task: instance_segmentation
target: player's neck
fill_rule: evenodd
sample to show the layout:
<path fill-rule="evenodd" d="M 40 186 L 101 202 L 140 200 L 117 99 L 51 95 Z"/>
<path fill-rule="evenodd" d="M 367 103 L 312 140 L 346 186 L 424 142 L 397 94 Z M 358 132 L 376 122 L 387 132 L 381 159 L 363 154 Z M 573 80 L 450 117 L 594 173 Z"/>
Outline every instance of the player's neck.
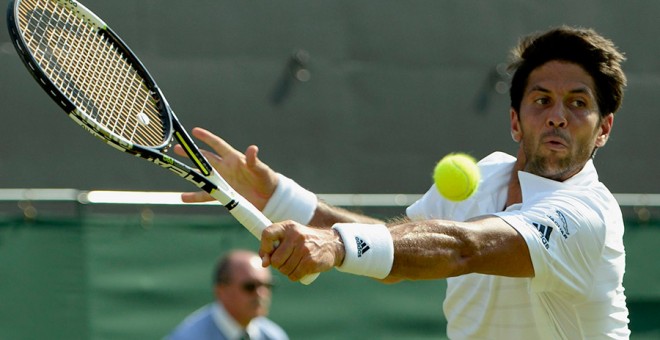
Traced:
<path fill-rule="evenodd" d="M 522 194 L 518 177 L 518 171 L 514 170 L 511 174 L 511 178 L 509 181 L 508 187 L 507 198 L 506 203 L 504 209 L 508 208 L 510 206 L 518 203 L 522 203 Z"/>
<path fill-rule="evenodd" d="M 520 148 L 518 154 L 517 160 L 512 169 L 508 185 L 507 198 L 506 203 L 504 209 L 510 206 L 518 203 L 522 203 L 522 193 L 520 184 L 518 176 L 518 172 L 524 169 L 525 165 L 525 157 L 522 152 L 522 148 Z"/>

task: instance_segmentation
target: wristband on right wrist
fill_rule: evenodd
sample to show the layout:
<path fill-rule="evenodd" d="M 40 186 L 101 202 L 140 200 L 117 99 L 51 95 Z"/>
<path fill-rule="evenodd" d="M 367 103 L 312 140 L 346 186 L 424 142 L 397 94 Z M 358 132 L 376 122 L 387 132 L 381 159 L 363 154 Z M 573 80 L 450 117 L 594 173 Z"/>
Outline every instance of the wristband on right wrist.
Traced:
<path fill-rule="evenodd" d="M 278 173 L 278 184 L 273 194 L 267 203 L 263 210 L 264 215 L 274 222 L 278 222 L 288 220 L 292 220 L 307 225 L 313 217 L 315 212 L 318 200 L 315 194 L 307 190 L 291 179 L 283 175 Z"/>

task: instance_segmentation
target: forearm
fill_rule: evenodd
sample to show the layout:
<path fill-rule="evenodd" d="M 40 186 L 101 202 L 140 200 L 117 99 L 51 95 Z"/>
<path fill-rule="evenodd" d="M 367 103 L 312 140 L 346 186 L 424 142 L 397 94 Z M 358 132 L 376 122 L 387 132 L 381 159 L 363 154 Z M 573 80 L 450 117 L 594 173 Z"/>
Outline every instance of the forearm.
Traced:
<path fill-rule="evenodd" d="M 411 280 L 447 278 L 472 273 L 477 273 L 513 277 L 534 277 L 534 271 L 528 249 L 523 237 L 501 219 L 493 216 L 487 216 L 466 222 L 458 222 L 443 220 L 410 221 L 389 226 L 394 248 L 394 259 L 388 280 L 413 279 Z"/>
<path fill-rule="evenodd" d="M 462 222 L 439 220 L 410 221 L 404 219 L 389 224 L 385 230 L 386 237 L 381 229 L 371 229 L 370 225 L 342 224 L 341 237 L 344 244 L 334 259 L 348 259 L 348 269 L 344 270 L 345 263 L 339 262 L 339 269 L 351 273 L 379 278 L 386 282 L 410 280 L 439 279 L 474 273 L 516 277 L 534 277 L 534 271 L 525 241 L 515 230 L 500 218 L 492 216 L 487 216 L 472 221 Z M 370 246 L 369 255 L 360 257 L 354 254 L 355 242 L 358 238 Z M 374 268 L 380 268 L 377 275 L 370 275 Z M 389 268 L 383 275 L 382 268 Z"/>
<path fill-rule="evenodd" d="M 427 220 L 418 222 L 410 221 L 400 224 L 390 225 L 389 230 L 392 236 L 394 248 L 394 259 L 388 280 L 412 280 L 435 279 L 457 276 L 469 272 L 469 264 L 476 252 L 476 243 L 471 239 L 468 225 L 451 221 L 437 220 Z"/>
<path fill-rule="evenodd" d="M 304 188 L 294 181 L 280 174 L 277 174 L 278 182 L 272 194 L 269 198 L 262 211 L 266 216 L 274 222 L 292 220 L 302 224 L 325 228 L 329 228 L 336 223 L 366 223 L 373 224 L 382 223 L 382 221 L 341 208 L 332 206 L 321 200 L 312 192 Z"/>
<path fill-rule="evenodd" d="M 364 215 L 338 207 L 333 206 L 319 200 L 313 217 L 309 224 L 314 226 L 330 228 L 337 223 L 355 223 L 378 224 L 383 224 L 383 221 Z"/>

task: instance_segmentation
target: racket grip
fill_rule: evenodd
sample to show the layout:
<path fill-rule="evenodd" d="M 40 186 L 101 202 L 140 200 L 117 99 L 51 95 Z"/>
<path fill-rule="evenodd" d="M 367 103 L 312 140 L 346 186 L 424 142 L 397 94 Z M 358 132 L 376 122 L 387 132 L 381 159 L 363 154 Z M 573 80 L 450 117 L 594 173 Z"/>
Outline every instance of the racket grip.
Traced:
<path fill-rule="evenodd" d="M 244 199 L 239 200 L 237 205 L 229 211 L 239 222 L 259 240 L 261 240 L 261 233 L 273 223 L 260 211 L 249 202 L 243 198 Z M 312 273 L 314 274 L 309 274 L 300 279 L 301 284 L 310 285 L 319 275 L 319 273 Z"/>

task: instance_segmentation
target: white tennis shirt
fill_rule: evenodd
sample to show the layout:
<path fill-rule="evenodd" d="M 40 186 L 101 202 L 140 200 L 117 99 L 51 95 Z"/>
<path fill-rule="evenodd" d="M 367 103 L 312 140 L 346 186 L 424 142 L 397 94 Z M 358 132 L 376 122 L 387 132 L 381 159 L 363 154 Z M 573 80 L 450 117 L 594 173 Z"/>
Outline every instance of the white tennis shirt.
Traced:
<path fill-rule="evenodd" d="M 439 195 L 435 187 L 431 187 L 425 195 L 407 209 L 407 216 L 413 220 L 430 219 L 447 219 L 461 221 L 480 215 L 496 215 L 508 223 L 524 237 L 530 253 L 535 273 L 534 278 L 515 278 L 478 274 L 471 274 L 449 279 L 443 309 L 448 321 L 447 334 L 450 339 L 564 339 L 605 338 L 626 339 L 630 336 L 628 314 L 622 281 L 625 268 L 625 254 L 623 242 L 624 224 L 618 204 L 607 188 L 600 181 L 591 159 L 578 174 L 563 182 L 558 182 L 524 172 L 519 172 L 523 203 L 510 206 L 503 212 L 507 196 L 507 186 L 516 158 L 497 151 L 478 162 L 482 175 L 480 185 L 477 192 L 467 200 L 457 203 L 446 200 Z"/>

